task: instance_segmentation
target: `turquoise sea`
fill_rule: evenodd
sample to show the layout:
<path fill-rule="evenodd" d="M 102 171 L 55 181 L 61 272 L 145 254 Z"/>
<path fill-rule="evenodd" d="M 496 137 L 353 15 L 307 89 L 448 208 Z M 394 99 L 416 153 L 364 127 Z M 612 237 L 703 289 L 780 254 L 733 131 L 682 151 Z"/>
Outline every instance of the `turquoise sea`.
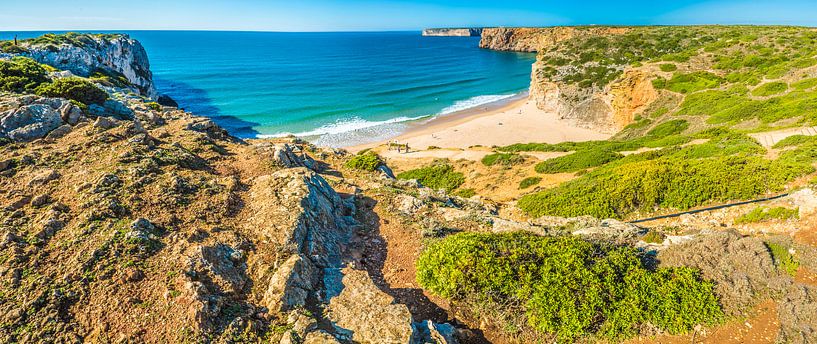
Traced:
<path fill-rule="evenodd" d="M 126 33 L 142 42 L 148 53 L 158 90 L 176 99 L 180 106 L 199 115 L 211 117 L 233 134 L 242 137 L 270 137 L 292 134 L 307 137 L 321 145 L 338 146 L 382 140 L 400 133 L 410 121 L 422 120 L 510 97 L 527 89 L 534 55 L 483 50 L 478 48 L 479 37 L 422 37 L 419 32 L 305 33 L 174 31 L 137 31 Z M 21 38 L 41 35 L 41 31 L 18 33 Z M 0 39 L 10 39 L 13 33 L 0 33 Z"/>

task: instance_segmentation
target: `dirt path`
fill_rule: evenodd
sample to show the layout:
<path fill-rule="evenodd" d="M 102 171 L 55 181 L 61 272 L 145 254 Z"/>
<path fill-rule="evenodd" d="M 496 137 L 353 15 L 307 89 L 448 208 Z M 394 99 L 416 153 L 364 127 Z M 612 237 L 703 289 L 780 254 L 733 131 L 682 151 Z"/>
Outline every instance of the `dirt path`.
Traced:
<path fill-rule="evenodd" d="M 760 344 L 775 343 L 780 326 L 777 316 L 777 303 L 769 300 L 762 303 L 755 308 L 753 315 L 746 319 L 734 320 L 716 328 L 704 330 L 697 333 L 680 336 L 659 336 L 651 338 L 642 338 L 626 341 L 625 344 L 648 343 L 671 344 L 687 344 L 691 343 L 714 344 Z"/>

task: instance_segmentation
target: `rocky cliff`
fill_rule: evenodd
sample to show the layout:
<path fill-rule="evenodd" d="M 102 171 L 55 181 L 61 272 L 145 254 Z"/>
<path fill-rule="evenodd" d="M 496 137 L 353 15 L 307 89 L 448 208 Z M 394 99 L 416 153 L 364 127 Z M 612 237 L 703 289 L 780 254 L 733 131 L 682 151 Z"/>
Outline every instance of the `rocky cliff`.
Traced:
<path fill-rule="evenodd" d="M 619 58 L 615 55 L 622 55 L 611 42 L 623 37 L 642 34 L 641 29 L 618 27 L 555 27 L 551 28 L 496 28 L 483 30 L 480 47 L 503 51 L 539 52 L 531 72 L 530 97 L 540 109 L 555 113 L 577 126 L 614 134 L 633 122 L 637 115 L 649 107 L 657 98 L 658 91 L 650 84 L 655 75 L 647 68 L 639 68 L 628 63 L 627 59 L 634 56 Z M 604 65 L 599 65 L 598 61 L 606 61 Z"/>
<path fill-rule="evenodd" d="M 60 70 L 68 71 L 78 76 L 89 77 L 99 73 L 116 79 L 122 77 L 129 83 L 137 88 L 142 95 L 155 100 L 157 96 L 147 54 L 142 45 L 137 41 L 124 34 L 72 34 L 62 35 L 47 35 L 33 39 L 20 41 L 19 46 L 21 50 L 18 55 L 30 57 L 41 63 L 50 65 Z"/>
<path fill-rule="evenodd" d="M 425 29 L 421 32 L 423 36 L 448 36 L 461 37 L 480 36 L 483 30 L 482 28 L 433 28 L 431 29 Z"/>

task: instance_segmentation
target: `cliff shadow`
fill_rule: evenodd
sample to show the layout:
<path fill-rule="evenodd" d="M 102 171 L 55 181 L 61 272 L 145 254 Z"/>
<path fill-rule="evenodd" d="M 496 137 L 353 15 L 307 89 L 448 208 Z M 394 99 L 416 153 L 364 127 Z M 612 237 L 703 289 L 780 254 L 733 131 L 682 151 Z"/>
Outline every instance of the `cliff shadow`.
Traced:
<path fill-rule="evenodd" d="M 217 124 L 228 131 L 230 134 L 239 138 L 255 138 L 261 133 L 252 128 L 261 124 L 244 120 L 235 116 L 223 114 L 221 110 L 216 106 L 206 90 L 197 88 L 187 83 L 179 81 L 160 78 L 155 78 L 154 81 L 159 94 L 165 94 L 171 97 L 179 104 L 179 108 L 191 112 L 196 115 L 209 118 Z"/>

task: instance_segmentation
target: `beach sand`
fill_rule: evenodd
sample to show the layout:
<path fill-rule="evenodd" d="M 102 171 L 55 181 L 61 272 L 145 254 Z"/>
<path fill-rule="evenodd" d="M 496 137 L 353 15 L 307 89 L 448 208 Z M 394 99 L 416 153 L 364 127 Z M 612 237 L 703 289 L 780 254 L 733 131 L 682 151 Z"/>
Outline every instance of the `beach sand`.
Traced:
<path fill-rule="evenodd" d="M 508 145 L 516 143 L 555 143 L 567 141 L 605 140 L 611 136 L 587 129 L 573 127 L 553 114 L 536 108 L 534 102 L 529 100 L 526 94 L 505 102 L 487 105 L 439 117 L 424 123 L 413 124 L 408 130 L 396 138 L 402 144 L 408 144 L 413 151 L 422 151 L 432 147 L 463 150 L 475 146 L 487 147 Z M 354 152 L 383 145 L 391 140 L 383 142 L 346 147 L 350 151 Z M 443 150 L 432 155 L 446 155 Z"/>

